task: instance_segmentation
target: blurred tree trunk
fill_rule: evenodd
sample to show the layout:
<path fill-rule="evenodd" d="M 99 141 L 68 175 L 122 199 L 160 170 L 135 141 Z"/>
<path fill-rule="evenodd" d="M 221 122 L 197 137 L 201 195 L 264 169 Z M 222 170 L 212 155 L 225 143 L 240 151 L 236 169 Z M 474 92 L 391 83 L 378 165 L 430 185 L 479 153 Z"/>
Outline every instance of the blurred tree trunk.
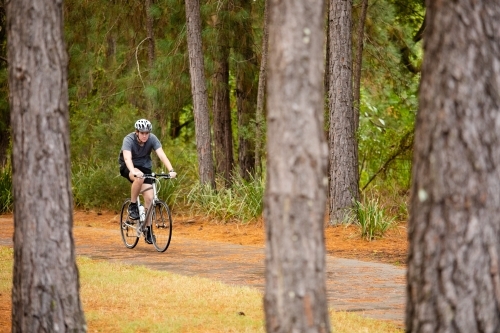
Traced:
<path fill-rule="evenodd" d="M 225 187 L 230 188 L 232 181 L 232 171 L 234 163 L 233 150 L 233 139 L 231 123 L 230 93 L 229 80 L 229 38 L 227 35 L 226 8 L 222 8 L 219 12 L 219 16 L 214 16 L 217 38 L 214 44 L 215 51 L 214 54 L 214 61 L 215 67 L 213 81 L 213 112 L 214 144 L 217 174 L 224 179 Z"/>
<path fill-rule="evenodd" d="M 354 64 L 354 73 L 353 78 L 354 82 L 353 91 L 353 97 L 354 119 L 355 124 L 354 127 L 354 131 L 356 134 L 359 126 L 360 99 L 361 76 L 362 72 L 363 49 L 364 39 L 364 27 L 366 19 L 368 4 L 368 0 L 362 0 L 362 4 L 361 11 L 359 16 L 358 29 L 358 40 L 356 52 L 356 56 Z"/>
<path fill-rule="evenodd" d="M 264 113 L 265 101 L 266 79 L 267 73 L 266 74 L 268 51 L 268 6 L 269 0 L 264 0 L 264 23 L 262 41 L 262 50 L 258 84 L 256 116 L 255 137 L 255 167 L 256 173 L 260 176 L 262 172 L 262 158 L 261 154 L 265 142 L 263 135 L 265 123 L 265 115 Z"/>
<path fill-rule="evenodd" d="M 229 89 L 229 49 L 226 47 L 221 47 L 218 51 L 222 53 L 215 62 L 214 85 L 213 89 L 214 117 L 214 135 L 217 172 L 224 180 L 226 187 L 230 187 L 232 182 L 232 178 L 231 174 L 234 163 L 233 152 L 233 143 L 231 121 L 231 117 Z"/>
<path fill-rule="evenodd" d="M 323 130 L 323 99 L 324 39 L 323 0 L 295 0 L 285 1 L 271 0 L 269 4 L 269 43 L 268 118 L 268 146 L 267 178 L 264 212 L 266 231 L 266 282 L 264 303 L 267 332 L 330 332 L 326 295 L 325 274 L 324 219 L 326 196 L 326 175 L 327 147 Z"/>
<path fill-rule="evenodd" d="M 7 162 L 9 159 L 9 148 L 11 139 L 10 122 L 10 111 L 7 104 L 6 107 L 0 109 L 0 166 L 5 167 Z M 8 65 L 7 58 L 7 43 L 6 20 L 6 14 L 4 0 L 0 1 L 0 72 L 7 72 Z M 2 78 L 0 85 L 0 99 L 4 100 L 8 100 L 9 91 L 7 82 L 9 78 Z"/>
<path fill-rule="evenodd" d="M 153 26 L 154 21 L 153 17 L 151 13 L 152 0 L 145 0 L 146 14 L 146 23 L 148 42 L 148 61 L 150 70 L 153 67 L 155 59 L 155 42 Z"/>
<path fill-rule="evenodd" d="M 199 0 L 185 0 L 186 7 L 187 37 L 190 68 L 191 83 L 191 87 L 193 98 L 193 103 L 195 123 L 195 130 L 198 160 L 199 175 L 201 184 L 206 184 L 215 189 L 215 182 L 214 167 L 212 157 L 211 138 L 207 94 L 204 73 L 204 62 L 202 48 L 200 11 Z"/>
<path fill-rule="evenodd" d="M 11 122 L 13 130 L 13 179 L 14 201 L 14 257 L 12 303 L 12 332 L 86 332 L 86 325 L 79 294 L 79 281 L 72 230 L 73 226 L 72 212 L 73 206 L 70 175 L 68 97 L 67 74 L 68 59 L 63 40 L 63 16 L 62 3 L 48 0 L 19 0 L 7 2 L 7 20 Z"/>
<path fill-rule="evenodd" d="M 176 109 L 175 110 L 171 110 L 169 113 L 170 117 L 170 137 L 175 139 L 179 137 L 181 132 L 182 126 L 180 122 L 180 111 Z"/>
<path fill-rule="evenodd" d="M 427 1 L 426 28 L 424 35 L 424 55 L 414 149 L 409 230 L 409 258 L 407 276 L 406 332 L 500 332 L 500 219 L 500 100 L 499 90 L 500 82 L 500 7 L 497 1 L 489 0 L 479 2 L 459 1 Z"/>
<path fill-rule="evenodd" d="M 352 89 L 352 63 L 351 20 L 352 0 L 330 0 L 329 27 L 329 90 L 328 94 L 330 119 L 329 132 L 330 156 L 330 224 L 335 225 L 344 221 L 352 208 L 355 200 L 359 200 L 359 181 L 357 144 L 355 128 L 355 118 L 352 100 L 353 96 Z"/>
<path fill-rule="evenodd" d="M 11 137 L 10 125 L 9 114 L 5 115 L 5 117 L 3 113 L 1 115 L 2 119 L 0 121 L 1 126 L 0 133 L 0 168 L 5 168 L 9 159 L 9 149 Z M 4 97 L 7 98 L 7 96 Z"/>
<path fill-rule="evenodd" d="M 251 17 L 252 7 L 252 0 L 240 0 L 241 8 L 250 14 L 241 21 L 239 35 L 235 48 L 241 55 L 241 59 L 236 66 L 236 90 L 238 117 L 238 162 L 240 175 L 243 179 L 248 180 L 255 175 L 255 136 L 254 129 L 256 108 L 255 105 L 257 94 L 256 86 L 254 84 L 254 79 L 257 74 L 254 58 L 255 54 L 253 50 L 254 42 L 252 35 Z"/>

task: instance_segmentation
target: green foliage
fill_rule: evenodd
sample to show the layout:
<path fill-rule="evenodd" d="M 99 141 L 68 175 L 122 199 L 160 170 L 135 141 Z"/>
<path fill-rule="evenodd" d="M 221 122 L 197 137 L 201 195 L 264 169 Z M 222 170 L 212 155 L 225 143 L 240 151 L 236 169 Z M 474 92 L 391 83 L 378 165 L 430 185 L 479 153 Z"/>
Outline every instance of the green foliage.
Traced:
<path fill-rule="evenodd" d="M 70 0 L 65 3 L 65 28 L 69 57 L 69 92 L 73 159 L 102 161 L 111 150 L 116 150 L 121 144 L 122 135 L 133 129 L 133 122 L 138 118 L 147 118 L 153 121 L 159 137 L 163 140 L 170 132 L 170 123 L 189 111 L 185 107 L 191 103 L 188 60 L 185 33 L 185 12 L 181 2 L 163 0 L 156 2 L 149 10 L 154 18 L 155 52 L 154 64 L 150 65 L 148 59 L 148 40 L 146 40 L 146 9 L 142 1 L 115 2 L 104 2 L 100 0 L 89 2 Z"/>
<path fill-rule="evenodd" d="M 413 38 L 423 21 L 424 13 L 423 3 L 419 0 L 407 2 L 396 0 L 385 0 L 378 2 L 370 3 L 365 28 L 365 37 L 361 97 L 359 115 L 358 144 L 360 175 L 360 188 L 364 190 L 374 186 L 383 191 L 387 191 L 391 187 L 396 187 L 396 191 L 404 192 L 410 187 L 411 171 L 411 160 L 413 140 L 413 131 L 418 105 L 417 93 L 420 75 L 413 72 L 418 68 L 422 57 L 421 44 L 414 42 Z"/>
<path fill-rule="evenodd" d="M 130 183 L 119 174 L 118 154 L 120 149 L 118 147 L 108 159 L 95 162 L 90 161 L 86 163 L 82 161 L 74 162 L 72 169 L 72 187 L 75 206 L 86 209 L 120 209 L 122 202 L 130 196 Z M 193 149 L 186 149 L 180 140 L 176 140 L 168 145 L 164 143 L 163 148 L 178 174 L 178 178 L 160 182 L 159 193 L 159 198 L 165 201 L 171 207 L 183 201 L 185 197 L 193 185 L 190 179 L 196 179 L 196 169 L 193 167 L 196 156 Z M 153 161 L 153 172 L 166 172 L 163 166 L 154 153 L 152 153 Z"/>
<path fill-rule="evenodd" d="M 261 216 L 263 207 L 264 185 L 264 180 L 252 178 L 250 181 L 246 181 L 240 177 L 236 177 L 232 188 L 216 191 L 207 186 L 196 184 L 187 196 L 188 202 L 191 205 L 194 212 L 206 214 L 223 223 L 233 220 L 244 222 L 248 222 Z"/>
<path fill-rule="evenodd" d="M 403 189 L 408 189 L 410 185 L 411 173 L 411 164 L 413 140 L 413 130 L 417 107 L 417 99 L 415 95 L 409 96 L 406 100 L 402 100 L 389 90 L 387 96 L 383 101 L 377 101 L 377 105 L 372 105 L 367 95 L 362 94 L 358 139 L 360 167 L 360 188 L 365 189 L 369 184 L 383 187 L 384 183 L 391 184 L 393 179 L 396 185 Z"/>
<path fill-rule="evenodd" d="M 193 204 L 198 212 L 204 211 L 222 220 L 241 218 L 247 220 L 261 215 L 264 182 L 253 180 L 247 184 L 237 179 L 233 188 L 209 193 L 198 185 L 194 121 L 191 96 L 184 2 L 176 0 L 158 0 L 148 9 L 154 20 L 155 56 L 153 64 L 149 62 L 145 4 L 140 1 L 85 1 L 69 0 L 64 2 L 65 34 L 69 57 L 69 90 L 71 150 L 75 204 L 87 208 L 116 208 L 129 193 L 128 183 L 118 175 L 117 160 L 123 137 L 132 131 L 135 120 L 144 117 L 152 120 L 155 134 L 167 144 L 163 147 L 179 175 L 178 179 L 166 182 L 159 195 L 171 205 Z M 365 30 L 359 130 L 358 134 L 360 175 L 360 188 L 370 190 L 374 185 L 383 193 L 396 193 L 388 213 L 399 219 L 406 215 L 406 204 L 397 198 L 405 197 L 410 183 L 411 157 L 419 75 L 410 71 L 411 66 L 418 68 L 422 56 L 421 45 L 413 40 L 422 23 L 425 9 L 422 0 L 383 0 L 369 4 Z M 222 29 L 230 48 L 230 76 L 233 142 L 236 155 L 240 136 L 252 142 L 255 138 L 253 126 L 238 126 L 236 104 L 236 80 L 240 72 L 250 73 L 249 83 L 258 86 L 257 69 L 260 62 L 264 1 L 253 1 L 250 7 L 242 1 L 201 2 L 202 29 L 208 96 L 212 98 L 212 79 L 218 30 Z M 0 90 L 0 130 L 8 128 L 8 85 L 4 84 Z M 359 1 L 354 1 L 353 26 L 358 25 Z M 7 82 L 7 68 L 0 67 L 0 82 Z M 251 43 L 254 52 L 250 57 L 243 46 Z M 354 34 L 353 45 L 358 45 Z"/>
<path fill-rule="evenodd" d="M 118 209 L 125 198 L 130 196 L 130 185 L 119 173 L 118 164 L 115 160 L 115 163 L 87 164 L 80 163 L 73 166 L 72 175 L 72 187 L 75 206 L 89 209 L 94 208 L 100 209 L 105 208 L 111 208 Z"/>
<path fill-rule="evenodd" d="M 395 226 L 394 218 L 387 217 L 387 215 L 384 208 L 380 206 L 378 200 L 374 198 L 369 198 L 363 203 L 356 201 L 353 210 L 353 218 L 356 219 L 361 228 L 361 237 L 369 241 L 370 241 L 378 237 L 383 237 L 387 230 Z"/>
<path fill-rule="evenodd" d="M 0 169 L 0 213 L 11 212 L 13 208 L 12 181 L 12 169 L 8 166 Z"/>

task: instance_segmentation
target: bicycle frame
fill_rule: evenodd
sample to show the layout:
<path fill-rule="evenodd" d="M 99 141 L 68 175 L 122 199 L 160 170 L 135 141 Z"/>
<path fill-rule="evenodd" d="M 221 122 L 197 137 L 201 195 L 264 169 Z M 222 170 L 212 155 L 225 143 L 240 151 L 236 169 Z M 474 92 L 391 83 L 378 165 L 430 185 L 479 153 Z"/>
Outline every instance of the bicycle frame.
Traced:
<path fill-rule="evenodd" d="M 136 202 L 140 205 L 140 195 L 144 195 L 144 191 L 153 191 L 152 199 L 149 207 L 145 207 L 146 212 L 144 218 L 140 217 L 138 221 L 129 220 L 128 211 L 131 200 L 127 198 L 122 206 L 120 217 L 120 227 L 122 239 L 127 248 L 132 249 L 137 245 L 139 238 L 147 235 L 145 227 L 150 227 L 152 243 L 158 252 L 165 252 L 169 245 L 172 235 L 172 219 L 170 210 L 167 204 L 159 198 L 159 193 L 161 186 L 158 179 L 171 179 L 169 174 L 153 174 L 145 174 L 141 177 L 152 179 L 151 185 L 140 192 Z M 146 243 L 151 244 L 148 240 Z M 134 234 L 133 236 L 130 232 Z"/>
<path fill-rule="evenodd" d="M 162 178 L 169 179 L 171 178 L 169 174 L 157 174 L 154 173 L 150 174 L 144 174 L 142 178 L 147 179 L 152 179 L 152 186 L 147 188 L 147 189 L 141 191 L 140 194 L 143 194 L 143 193 L 152 189 L 153 191 L 153 199 L 152 199 L 149 207 L 144 206 L 147 210 L 144 221 L 141 221 L 141 227 L 144 226 L 148 226 L 148 221 L 150 221 L 150 219 L 153 209 L 152 209 L 159 200 L 158 193 L 158 188 L 156 183 L 158 179 L 158 178 Z M 140 195 L 139 195 L 137 199 L 137 203 L 140 204 Z"/>

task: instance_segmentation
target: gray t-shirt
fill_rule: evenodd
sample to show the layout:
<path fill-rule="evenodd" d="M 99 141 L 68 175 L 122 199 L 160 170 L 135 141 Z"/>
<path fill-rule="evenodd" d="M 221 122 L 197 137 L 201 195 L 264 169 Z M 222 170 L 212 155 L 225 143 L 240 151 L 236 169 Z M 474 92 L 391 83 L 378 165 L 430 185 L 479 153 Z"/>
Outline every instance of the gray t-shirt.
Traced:
<path fill-rule="evenodd" d="M 156 136 L 151 132 L 148 139 L 142 147 L 139 144 L 134 131 L 126 136 L 123 140 L 123 142 L 119 157 L 119 163 L 121 167 L 125 165 L 123 154 L 123 150 L 131 151 L 132 156 L 132 160 L 134 167 L 142 167 L 152 169 L 152 164 L 151 153 L 152 151 L 162 147 L 161 143 Z"/>

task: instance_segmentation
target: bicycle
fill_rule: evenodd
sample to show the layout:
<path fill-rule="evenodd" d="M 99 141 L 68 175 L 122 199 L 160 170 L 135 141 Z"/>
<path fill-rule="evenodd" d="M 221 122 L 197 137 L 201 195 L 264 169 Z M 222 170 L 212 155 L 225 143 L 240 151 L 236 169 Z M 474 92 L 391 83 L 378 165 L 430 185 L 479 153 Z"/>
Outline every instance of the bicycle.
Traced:
<path fill-rule="evenodd" d="M 142 178 L 147 178 L 152 179 L 153 200 L 148 208 L 145 207 L 145 212 L 140 212 L 140 218 L 136 220 L 129 219 L 128 208 L 131 202 L 130 198 L 126 199 L 122 206 L 120 218 L 120 227 L 122 239 L 127 248 L 132 249 L 137 245 L 140 237 L 145 236 L 147 221 L 151 221 L 151 229 L 153 244 L 158 252 L 165 252 L 169 246 L 172 234 L 172 219 L 170 210 L 167 204 L 158 198 L 158 193 L 160 189 L 160 185 L 159 180 L 164 179 L 171 179 L 170 175 L 161 173 L 159 174 L 151 173 L 153 174 L 144 174 Z M 140 194 L 151 189 L 151 187 L 141 191 Z M 137 203 L 139 207 L 143 207 L 141 205 L 138 197 Z"/>

